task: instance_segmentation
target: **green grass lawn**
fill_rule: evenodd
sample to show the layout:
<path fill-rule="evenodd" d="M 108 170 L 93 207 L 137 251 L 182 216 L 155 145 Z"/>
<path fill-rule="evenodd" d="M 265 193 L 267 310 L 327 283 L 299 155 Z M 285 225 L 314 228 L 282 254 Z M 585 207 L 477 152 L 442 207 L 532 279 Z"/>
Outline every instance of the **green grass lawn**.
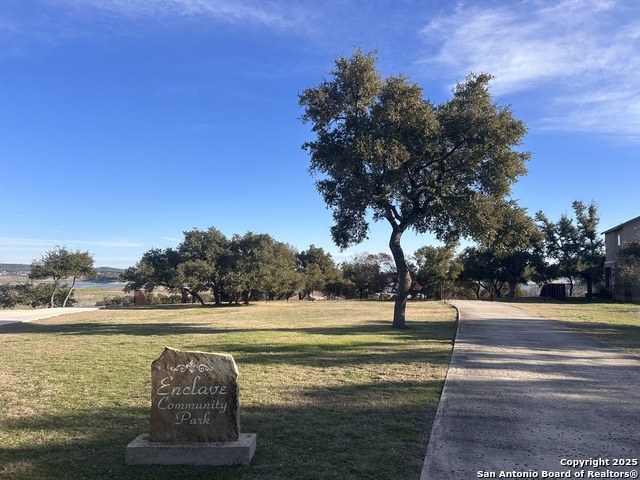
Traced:
<path fill-rule="evenodd" d="M 455 335 L 455 310 L 438 302 L 409 303 L 407 313 L 409 330 L 391 329 L 392 304 L 375 302 L 314 302 L 272 302 L 239 307 L 205 308 L 115 309 L 69 315 L 31 323 L 0 327 L 0 477 L 14 479 L 272 479 L 418 479 Z M 241 431 L 258 434 L 257 452 L 249 467 L 126 466 L 124 460 L 126 444 L 149 429 L 151 392 L 150 363 L 160 355 L 165 345 L 180 350 L 232 353 L 240 371 Z"/>
<path fill-rule="evenodd" d="M 640 356 L 640 305 L 627 303 L 599 302 L 589 302 L 582 300 L 570 300 L 568 301 L 522 302 L 512 303 L 513 306 L 522 308 L 532 313 L 548 318 L 558 320 L 587 334 L 592 335 L 612 344 L 622 347 L 635 354 Z"/>

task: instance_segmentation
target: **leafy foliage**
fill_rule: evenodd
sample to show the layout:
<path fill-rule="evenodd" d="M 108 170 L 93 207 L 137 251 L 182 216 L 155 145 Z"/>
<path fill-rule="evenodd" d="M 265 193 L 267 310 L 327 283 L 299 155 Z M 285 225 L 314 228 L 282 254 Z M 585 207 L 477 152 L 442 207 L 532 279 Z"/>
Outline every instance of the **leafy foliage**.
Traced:
<path fill-rule="evenodd" d="M 567 214 L 563 214 L 557 223 L 551 222 L 542 211 L 536 214 L 536 219 L 545 238 L 544 247 L 544 253 L 550 262 L 548 266 L 546 277 L 551 278 L 565 277 L 569 279 L 571 289 L 576 278 L 582 278 L 587 285 L 587 296 L 591 297 L 594 283 L 600 280 L 603 275 L 604 253 L 604 242 L 600 237 L 598 230 L 599 217 L 595 203 L 585 204 L 581 201 L 575 200 L 572 204 L 575 218 L 571 218 Z"/>
<path fill-rule="evenodd" d="M 4 284 L 0 286 L 0 307 L 5 308 L 13 308 L 21 303 L 22 300 L 15 285 Z"/>
<path fill-rule="evenodd" d="M 57 293 L 63 293 L 64 299 L 61 306 L 66 306 L 69 301 L 78 278 L 84 278 L 97 275 L 97 270 L 94 268 L 92 255 L 88 252 L 74 251 L 70 251 L 65 247 L 56 246 L 53 250 L 46 252 L 40 259 L 35 261 L 31 264 L 29 278 L 34 279 L 47 279 L 51 278 L 53 280 L 49 300 L 50 307 L 54 307 L 57 303 L 55 298 Z M 72 285 L 64 292 L 59 292 L 60 281 L 68 278 L 72 278 Z"/>
<path fill-rule="evenodd" d="M 455 254 L 455 249 L 451 246 L 425 246 L 420 248 L 414 253 L 414 257 L 417 263 L 417 281 L 421 288 L 421 293 L 431 298 L 438 297 L 443 299 L 446 291 L 450 290 L 462 271 L 462 264 Z"/>
<path fill-rule="evenodd" d="M 323 248 L 317 247 L 311 245 L 306 251 L 300 252 L 297 256 L 297 267 L 303 279 L 304 287 L 303 297 L 317 290 L 323 291 L 332 290 L 339 295 L 343 293 L 336 290 L 336 286 L 340 283 L 343 273 L 339 270 L 330 254 L 325 252 Z"/>
<path fill-rule="evenodd" d="M 632 241 L 623 243 L 621 246 L 616 258 L 616 275 L 619 279 L 621 283 L 631 286 L 636 287 L 640 286 L 640 237 L 638 237 Z"/>
<path fill-rule="evenodd" d="M 302 145 L 311 155 L 310 171 L 317 176 L 316 188 L 333 211 L 334 225 L 331 229 L 332 240 L 341 248 L 360 243 L 367 237 L 370 213 L 374 221 L 385 220 L 391 225 L 390 248 L 396 265 L 398 284 L 393 326 L 404 327 L 406 302 L 411 284 L 409 268 L 399 241 L 408 228 L 420 233 L 432 232 L 445 242 L 463 236 L 482 238 L 492 226 L 491 213 L 493 204 L 509 193 L 511 184 L 524 172 L 529 153 L 514 151 L 526 130 L 522 122 L 514 118 L 510 109 L 494 104 L 488 90 L 490 74 L 471 75 L 454 89 L 452 100 L 437 106 L 423 98 L 422 88 L 402 75 L 383 79 L 376 68 L 374 53 L 364 54 L 358 49 L 350 58 L 337 57 L 331 79 L 304 91 L 300 96 L 300 105 L 306 110 L 301 121 L 312 124 L 316 139 Z"/>
<path fill-rule="evenodd" d="M 363 299 L 367 298 L 372 294 L 388 292 L 397 281 L 397 275 L 391 257 L 387 254 L 382 253 L 376 254 L 365 253 L 354 255 L 351 261 L 342 263 L 342 270 L 345 279 L 351 281 L 357 290 L 358 298 Z"/>
<path fill-rule="evenodd" d="M 76 303 L 73 294 L 73 289 L 66 284 L 55 286 L 53 284 L 41 283 L 22 283 L 20 284 L 10 284 L 0 285 L 0 307 L 5 308 L 13 308 L 19 305 L 23 305 L 35 308 L 44 306 L 57 307 L 71 306 Z M 52 294 L 54 290 L 61 295 L 53 296 L 53 304 L 51 304 Z"/>
<path fill-rule="evenodd" d="M 279 295 L 291 296 L 300 282 L 299 277 L 295 273 L 296 259 L 295 252 L 290 246 L 276 241 L 268 235 L 249 232 L 243 236 L 235 235 L 230 243 L 231 265 L 227 276 L 226 287 L 227 293 L 235 303 L 241 298 L 244 303 L 257 299 L 260 292 L 266 294 L 268 298 L 272 300 Z"/>
<path fill-rule="evenodd" d="M 161 285 L 171 292 L 180 292 L 186 296 L 190 295 L 205 303 L 199 293 L 211 290 L 215 303 L 245 303 L 261 299 L 273 300 L 279 298 L 289 298 L 300 288 L 327 290 L 329 283 L 336 291 L 341 278 L 341 273 L 330 256 L 321 249 L 311 246 L 308 251 L 299 254 L 290 245 L 277 241 L 268 235 L 249 232 L 243 235 L 234 235 L 230 240 L 216 229 L 212 227 L 205 231 L 195 229 L 184 232 L 185 238 L 176 249 L 152 249 L 145 253 L 139 263 L 125 271 L 122 277 L 127 283 L 125 287 L 127 291 L 143 289 L 150 291 Z"/>
<path fill-rule="evenodd" d="M 543 237 L 532 218 L 527 215 L 526 210 L 510 200 L 498 206 L 493 212 L 497 227 L 492 235 L 487 237 L 476 247 L 468 247 L 461 256 L 463 266 L 462 279 L 476 283 L 478 288 L 474 290 L 478 299 L 480 295 L 480 288 L 488 291 L 491 297 L 507 295 L 511 298 L 515 296 L 516 286 L 535 277 L 543 264 L 541 253 L 541 244 Z"/>

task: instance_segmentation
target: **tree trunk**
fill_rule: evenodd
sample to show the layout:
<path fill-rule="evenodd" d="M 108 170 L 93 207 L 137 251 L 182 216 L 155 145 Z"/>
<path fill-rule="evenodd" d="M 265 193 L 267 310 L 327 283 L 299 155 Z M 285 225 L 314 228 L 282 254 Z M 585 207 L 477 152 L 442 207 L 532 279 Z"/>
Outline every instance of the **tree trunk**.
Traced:
<path fill-rule="evenodd" d="M 76 278 L 74 275 L 72 285 L 69 290 L 63 302 L 63 307 L 66 307 L 66 305 L 72 293 L 75 286 L 77 276 Z"/>
<path fill-rule="evenodd" d="M 220 305 L 222 300 L 221 299 L 221 286 L 217 283 L 219 282 L 212 282 L 212 290 L 214 298 L 215 303 L 216 305 Z"/>
<path fill-rule="evenodd" d="M 585 284 L 587 290 L 585 296 L 586 299 L 591 300 L 593 299 L 593 288 L 594 280 L 592 274 L 588 272 L 584 273 L 582 273 L 581 277 Z"/>
<path fill-rule="evenodd" d="M 586 278 L 587 289 L 586 298 L 590 300 L 593 298 L 593 281 L 591 277 L 587 277 L 589 278 Z"/>
<path fill-rule="evenodd" d="M 50 298 L 50 304 L 49 308 L 54 308 L 55 306 L 55 296 L 57 292 L 58 286 L 57 280 L 56 282 L 54 279 L 54 284 L 52 292 Z"/>
<path fill-rule="evenodd" d="M 394 307 L 393 328 L 406 328 L 406 307 L 409 289 L 411 285 L 411 279 L 409 269 L 400 242 L 403 231 L 394 227 L 389 243 L 389 246 L 396 265 L 398 280 L 398 284 L 395 303 Z"/>
<path fill-rule="evenodd" d="M 197 300 L 200 304 L 204 306 L 205 304 L 204 300 L 203 299 L 198 293 L 193 291 L 189 289 L 185 289 L 188 294 L 192 297 L 192 302 L 193 304 L 193 299 Z"/>

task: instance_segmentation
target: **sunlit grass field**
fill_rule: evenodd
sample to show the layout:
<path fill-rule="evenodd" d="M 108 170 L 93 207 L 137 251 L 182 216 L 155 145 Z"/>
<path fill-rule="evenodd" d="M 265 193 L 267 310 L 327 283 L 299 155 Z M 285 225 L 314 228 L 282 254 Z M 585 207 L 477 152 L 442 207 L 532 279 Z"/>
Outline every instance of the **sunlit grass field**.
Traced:
<path fill-rule="evenodd" d="M 29 323 L 0 327 L 0 477 L 12 479 L 337 479 L 418 479 L 451 352 L 456 327 L 454 309 L 439 302 L 409 303 L 407 312 L 408 330 L 391 329 L 392 303 L 344 301 L 272 302 L 237 307 L 117 309 L 75 314 Z M 240 370 L 241 432 L 258 434 L 257 451 L 251 465 L 242 467 L 128 466 L 124 462 L 126 445 L 149 428 L 151 387 L 150 366 L 166 346 L 181 350 L 232 353 Z"/>

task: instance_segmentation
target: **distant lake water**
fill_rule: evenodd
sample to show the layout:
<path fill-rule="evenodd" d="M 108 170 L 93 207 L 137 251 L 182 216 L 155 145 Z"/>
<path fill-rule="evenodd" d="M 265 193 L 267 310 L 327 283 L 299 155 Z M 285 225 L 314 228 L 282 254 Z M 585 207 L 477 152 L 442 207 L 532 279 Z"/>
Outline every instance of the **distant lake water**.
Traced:
<path fill-rule="evenodd" d="M 111 289 L 116 288 L 123 288 L 127 284 L 121 283 L 103 283 L 95 282 L 97 283 L 89 282 L 77 282 L 74 288 L 107 288 Z"/>

